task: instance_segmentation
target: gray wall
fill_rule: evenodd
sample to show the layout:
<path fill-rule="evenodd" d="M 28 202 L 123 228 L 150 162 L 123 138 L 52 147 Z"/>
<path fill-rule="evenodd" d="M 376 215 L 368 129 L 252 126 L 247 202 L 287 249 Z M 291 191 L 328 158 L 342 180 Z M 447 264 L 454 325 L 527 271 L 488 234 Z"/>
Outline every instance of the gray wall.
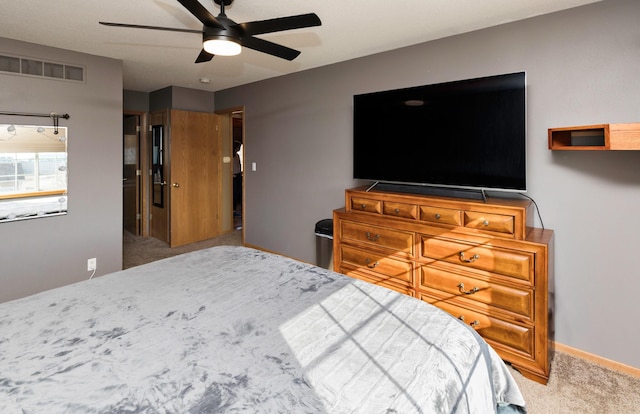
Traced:
<path fill-rule="evenodd" d="M 145 92 L 134 91 L 128 90 L 123 90 L 123 102 L 124 110 L 140 112 L 149 112 L 149 93 Z"/>
<path fill-rule="evenodd" d="M 68 215 L 0 224 L 0 238 L 4 241 L 0 253 L 0 302 L 85 279 L 91 275 L 87 270 L 87 259 L 97 257 L 97 276 L 122 269 L 122 65 L 120 61 L 83 54 L 0 38 L 0 51 L 9 54 L 85 66 L 86 83 L 75 83 L 49 79 L 0 74 L 0 108 L 4 111 L 38 113 L 70 113 L 70 120 L 61 120 L 60 124 L 68 127 L 68 188 Z M 2 116 L 0 122 L 29 124 L 40 123 L 50 124 L 51 120 L 47 118 L 10 117 Z"/>
<path fill-rule="evenodd" d="M 149 106 L 151 111 L 163 110 L 168 108 L 187 111 L 202 112 L 214 112 L 214 92 L 181 87 L 171 86 L 149 93 Z"/>
<path fill-rule="evenodd" d="M 640 121 L 640 24 L 640 2 L 633 0 L 613 0 L 506 25 L 226 90 L 216 93 L 216 110 L 245 105 L 246 139 L 246 243 L 307 261 L 315 261 L 314 223 L 331 215 L 331 210 L 344 205 L 343 190 L 355 184 L 352 178 L 352 94 L 526 70 L 528 86 L 528 194 L 538 202 L 545 226 L 555 231 L 556 316 L 556 341 L 634 367 L 640 367 L 640 336 L 633 325 L 638 314 L 640 221 L 635 219 L 640 205 L 640 152 L 552 152 L 547 149 L 547 129 L 551 127 Z M 257 171 L 251 172 L 252 162 L 257 163 Z"/>

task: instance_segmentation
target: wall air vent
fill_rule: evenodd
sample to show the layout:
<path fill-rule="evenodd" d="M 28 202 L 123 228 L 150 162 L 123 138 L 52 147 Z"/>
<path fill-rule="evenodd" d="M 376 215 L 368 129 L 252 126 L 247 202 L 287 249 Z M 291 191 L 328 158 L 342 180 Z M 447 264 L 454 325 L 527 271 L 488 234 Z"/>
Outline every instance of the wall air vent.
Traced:
<path fill-rule="evenodd" d="M 62 63 L 44 61 L 30 58 L 6 55 L 0 54 L 0 73 L 31 76 L 70 81 L 77 82 L 84 82 L 85 76 L 83 67 L 79 65 L 73 65 Z"/>

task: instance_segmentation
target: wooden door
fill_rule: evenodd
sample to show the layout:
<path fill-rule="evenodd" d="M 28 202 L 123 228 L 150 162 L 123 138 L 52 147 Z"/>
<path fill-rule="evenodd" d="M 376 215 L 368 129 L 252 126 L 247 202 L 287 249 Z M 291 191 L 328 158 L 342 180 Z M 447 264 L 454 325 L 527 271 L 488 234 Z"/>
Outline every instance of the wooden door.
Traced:
<path fill-rule="evenodd" d="M 219 198 L 221 183 L 221 139 L 217 127 L 217 115 L 211 113 L 191 112 L 176 110 L 170 110 L 170 126 L 171 130 L 170 147 L 170 246 L 174 247 L 216 237 L 220 232 L 222 218 L 220 213 Z"/>
<path fill-rule="evenodd" d="M 139 127 L 140 121 L 138 115 L 125 115 L 123 121 L 123 225 L 125 230 L 135 235 L 140 235 L 140 196 L 139 173 L 140 169 L 139 164 Z"/>
<path fill-rule="evenodd" d="M 166 111 L 157 112 L 151 113 L 149 119 L 150 128 L 149 137 L 150 142 L 148 146 L 150 152 L 149 156 L 150 174 L 151 178 L 149 187 L 150 215 L 149 226 L 150 232 L 150 236 L 165 242 L 169 243 L 169 207 L 167 179 L 169 171 L 168 168 L 168 141 Z"/>

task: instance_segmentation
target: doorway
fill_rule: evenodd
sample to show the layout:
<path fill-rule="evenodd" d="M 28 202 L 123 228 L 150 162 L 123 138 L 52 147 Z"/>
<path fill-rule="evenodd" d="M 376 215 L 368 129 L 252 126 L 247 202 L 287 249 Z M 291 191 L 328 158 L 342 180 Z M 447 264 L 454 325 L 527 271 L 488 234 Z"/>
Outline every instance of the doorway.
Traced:
<path fill-rule="evenodd" d="M 243 127 L 244 123 L 242 110 L 236 110 L 231 113 L 231 120 L 233 147 L 233 218 L 233 226 L 234 230 L 239 230 L 243 229 L 244 205 L 244 173 L 245 169 L 244 156 L 244 131 Z"/>
<path fill-rule="evenodd" d="M 220 120 L 220 128 L 223 151 L 222 175 L 223 179 L 224 195 L 222 199 L 223 228 L 225 232 L 242 232 L 242 239 L 244 244 L 246 205 L 246 196 L 245 155 L 246 151 L 244 127 L 245 120 L 243 107 L 235 107 L 216 112 Z"/>
<path fill-rule="evenodd" d="M 140 170 L 140 137 L 141 115 L 137 114 L 124 114 L 123 119 L 123 176 L 122 180 L 123 196 L 123 226 L 125 231 L 137 236 L 141 234 L 141 207 Z"/>
<path fill-rule="evenodd" d="M 134 150 L 126 149 L 130 146 L 123 142 L 126 160 L 137 158 L 136 168 L 125 166 L 123 167 L 134 172 L 127 175 L 123 174 L 123 192 L 125 183 L 136 182 L 137 188 L 135 196 L 125 196 L 124 199 L 136 201 L 135 214 L 126 213 L 123 205 L 123 215 L 128 214 L 127 226 L 132 222 L 131 217 L 135 217 L 133 231 L 126 231 L 139 241 L 150 236 L 167 244 L 169 248 L 191 243 L 199 239 L 237 234 L 244 240 L 244 189 L 240 190 L 242 195 L 234 218 L 234 208 L 232 198 L 232 147 L 234 139 L 242 143 L 239 155 L 243 167 L 244 143 L 244 111 L 240 108 L 216 114 L 194 113 L 167 109 L 148 113 L 135 114 L 125 112 L 123 126 L 126 122 L 137 123 L 136 127 L 124 126 L 125 136 L 134 135 L 134 129 L 136 138 L 126 138 L 127 142 L 138 143 Z M 217 152 L 216 167 L 199 157 L 206 152 Z M 197 200 L 190 200 L 185 191 L 203 182 L 208 183 L 205 188 L 189 192 L 197 195 Z M 207 195 L 209 208 L 203 207 L 202 200 L 205 193 L 209 194 L 213 187 L 218 189 L 214 201 Z M 203 135 L 215 136 L 212 141 L 194 143 L 193 137 Z M 195 239 L 172 233 L 172 228 L 196 235 Z M 191 174 L 177 174 L 182 170 L 191 171 L 194 164 L 200 167 Z M 218 232 L 199 234 L 203 228 L 212 229 L 218 228 Z M 199 223 L 197 228 L 185 222 L 185 217 Z M 201 149 L 194 154 L 186 155 L 192 147 Z M 204 164 L 210 165 L 207 169 L 213 174 L 204 174 Z M 201 150 L 211 144 L 215 145 L 208 151 Z M 172 206 L 172 200 L 182 203 L 178 206 Z M 219 120 L 211 124 L 209 117 Z M 134 115 L 138 117 L 132 122 L 129 118 Z M 171 158 L 172 149 L 176 156 Z M 208 210 L 204 216 L 199 215 Z M 195 208 L 192 212 L 190 206 Z"/>

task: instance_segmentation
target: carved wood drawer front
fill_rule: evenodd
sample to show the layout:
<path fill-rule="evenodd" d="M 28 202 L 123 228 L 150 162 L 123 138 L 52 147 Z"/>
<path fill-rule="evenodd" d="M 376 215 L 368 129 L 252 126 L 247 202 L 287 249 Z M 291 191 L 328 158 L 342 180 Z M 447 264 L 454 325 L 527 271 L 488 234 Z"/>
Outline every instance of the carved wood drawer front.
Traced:
<path fill-rule="evenodd" d="M 389 276 L 385 276 L 380 274 L 372 275 L 374 274 L 369 274 L 345 267 L 342 267 L 340 272 L 348 276 L 355 278 L 374 284 L 385 287 L 403 294 L 414 297 L 414 289 L 406 284 L 398 283 L 397 279 L 392 278 Z"/>
<path fill-rule="evenodd" d="M 436 207 L 420 206 L 420 220 L 435 223 L 459 226 L 462 226 L 462 214 L 461 210 Z"/>
<path fill-rule="evenodd" d="M 383 214 L 391 216 L 398 217 L 413 219 L 417 219 L 418 215 L 418 209 L 416 205 L 410 204 L 391 202 L 385 201 L 383 207 Z"/>
<path fill-rule="evenodd" d="M 457 306 L 439 298 L 421 294 L 421 299 L 429 303 L 435 304 L 442 309 L 471 326 L 488 342 L 493 346 L 497 343 L 510 348 L 525 353 L 528 357 L 533 357 L 534 328 L 507 322 L 499 319 Z M 496 348 L 500 348 L 499 344 Z"/>
<path fill-rule="evenodd" d="M 373 199 L 353 197 L 351 199 L 351 210 L 370 212 L 380 214 L 382 213 L 382 201 Z"/>
<path fill-rule="evenodd" d="M 514 234 L 515 230 L 515 221 L 514 216 L 508 215 L 490 214 L 481 212 L 469 211 L 464 211 L 464 226 L 470 228 L 496 232 L 507 234 Z"/>
<path fill-rule="evenodd" d="M 340 221 L 342 239 L 346 241 L 351 241 L 360 242 L 391 249 L 409 254 L 413 256 L 414 234 L 415 233 L 385 228 L 366 224 L 361 224 L 349 221 Z"/>
<path fill-rule="evenodd" d="M 533 270 L 534 258 L 532 254 L 506 249 L 500 249 L 488 246 L 459 242 L 427 236 L 422 236 L 421 245 L 421 255 L 427 257 L 459 265 L 501 274 L 533 283 Z"/>
<path fill-rule="evenodd" d="M 519 321 L 531 321 L 533 317 L 533 291 L 529 289 L 519 289 L 489 282 L 458 273 L 453 273 L 445 269 L 427 265 L 420 266 L 419 288 L 424 290 L 430 288 L 443 292 L 450 296 L 466 301 L 474 301 L 479 302 L 476 306 L 489 312 L 491 306 L 515 314 Z"/>
<path fill-rule="evenodd" d="M 373 272 L 377 273 L 385 277 L 391 278 L 395 281 L 404 284 L 413 285 L 413 268 L 412 263 L 392 258 L 386 255 L 370 251 L 362 250 L 347 246 L 341 246 L 341 254 L 342 262 L 340 266 L 350 265 L 357 268 L 361 268 Z"/>

